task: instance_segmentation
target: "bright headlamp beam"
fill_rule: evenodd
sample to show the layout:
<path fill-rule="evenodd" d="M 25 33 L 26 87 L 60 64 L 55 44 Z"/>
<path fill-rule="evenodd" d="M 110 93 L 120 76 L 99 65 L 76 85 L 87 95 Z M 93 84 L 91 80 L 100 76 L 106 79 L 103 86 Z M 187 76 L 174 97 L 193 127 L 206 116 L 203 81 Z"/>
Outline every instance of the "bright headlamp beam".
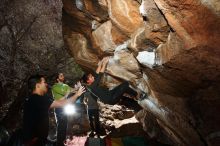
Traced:
<path fill-rule="evenodd" d="M 69 104 L 65 106 L 64 109 L 65 114 L 70 115 L 74 114 L 76 111 L 75 107 L 73 105 Z"/>

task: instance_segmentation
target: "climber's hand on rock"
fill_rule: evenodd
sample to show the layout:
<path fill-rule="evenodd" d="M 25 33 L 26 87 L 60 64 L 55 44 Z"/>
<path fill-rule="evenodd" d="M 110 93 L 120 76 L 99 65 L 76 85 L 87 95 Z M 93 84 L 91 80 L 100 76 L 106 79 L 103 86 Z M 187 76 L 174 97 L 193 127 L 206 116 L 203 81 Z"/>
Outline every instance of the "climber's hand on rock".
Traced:
<path fill-rule="evenodd" d="M 110 58 L 111 57 L 104 57 L 102 60 L 103 64 L 107 64 Z"/>

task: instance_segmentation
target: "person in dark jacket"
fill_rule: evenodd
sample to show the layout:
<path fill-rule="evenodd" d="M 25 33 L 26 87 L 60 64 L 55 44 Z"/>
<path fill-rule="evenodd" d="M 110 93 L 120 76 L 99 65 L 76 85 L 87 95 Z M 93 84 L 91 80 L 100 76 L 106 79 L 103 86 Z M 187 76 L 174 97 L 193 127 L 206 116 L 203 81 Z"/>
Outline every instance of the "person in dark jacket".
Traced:
<path fill-rule="evenodd" d="M 98 66 L 95 73 L 94 74 L 90 73 L 86 73 L 82 78 L 82 80 L 86 85 L 88 89 L 92 94 L 93 97 L 94 95 L 94 98 L 98 98 L 104 103 L 113 105 L 119 102 L 122 96 L 126 96 L 124 95 L 134 98 L 138 98 L 143 95 L 138 94 L 136 91 L 129 87 L 129 83 L 126 81 L 115 87 L 114 89 L 110 90 L 101 86 L 100 87 L 100 82 L 101 78 L 103 75 L 107 64 L 109 60 L 109 57 L 104 57 L 101 62 L 99 62 Z"/>
<path fill-rule="evenodd" d="M 48 113 L 49 109 L 54 108 L 62 107 L 66 105 L 74 102 L 81 94 L 85 92 L 85 89 L 82 85 L 74 95 L 67 99 L 63 98 L 63 100 L 54 100 L 51 98 L 46 96 L 46 94 L 48 90 L 46 81 L 44 76 L 38 75 L 34 75 L 36 76 L 31 76 L 28 81 L 28 86 L 31 92 L 31 95 L 27 98 L 25 100 L 24 108 L 23 123 L 24 141 L 24 145 L 27 146 L 44 146 L 47 141 L 48 132 L 49 128 L 49 117 Z"/>

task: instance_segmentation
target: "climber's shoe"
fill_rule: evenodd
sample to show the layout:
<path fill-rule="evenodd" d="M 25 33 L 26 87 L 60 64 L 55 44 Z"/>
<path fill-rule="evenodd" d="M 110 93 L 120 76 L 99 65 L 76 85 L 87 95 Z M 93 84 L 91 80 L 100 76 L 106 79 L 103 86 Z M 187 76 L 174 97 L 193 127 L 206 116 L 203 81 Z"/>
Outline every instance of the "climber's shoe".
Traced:
<path fill-rule="evenodd" d="M 141 93 L 138 99 L 138 100 L 142 100 L 148 98 L 148 94 L 145 92 L 141 91 Z"/>

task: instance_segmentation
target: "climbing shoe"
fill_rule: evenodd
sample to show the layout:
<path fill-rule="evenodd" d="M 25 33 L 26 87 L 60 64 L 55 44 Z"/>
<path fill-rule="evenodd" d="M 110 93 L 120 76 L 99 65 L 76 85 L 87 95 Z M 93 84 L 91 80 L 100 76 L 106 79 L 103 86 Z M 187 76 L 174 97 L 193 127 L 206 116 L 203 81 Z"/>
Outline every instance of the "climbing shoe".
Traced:
<path fill-rule="evenodd" d="M 145 92 L 141 91 L 141 93 L 139 99 L 140 100 L 142 100 L 148 98 L 148 94 Z"/>

